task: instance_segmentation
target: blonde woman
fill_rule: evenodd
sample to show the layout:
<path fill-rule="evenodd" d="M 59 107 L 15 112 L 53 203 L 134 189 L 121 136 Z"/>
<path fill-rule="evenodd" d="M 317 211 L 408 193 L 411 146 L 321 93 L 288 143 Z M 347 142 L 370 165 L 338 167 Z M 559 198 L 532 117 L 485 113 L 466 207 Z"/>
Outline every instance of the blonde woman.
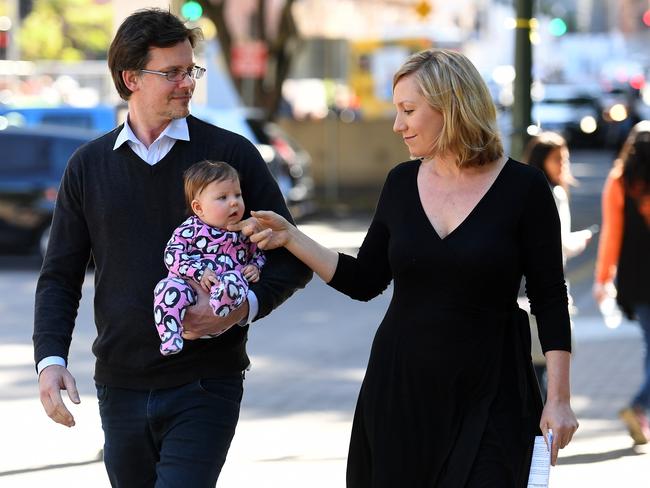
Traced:
<path fill-rule="evenodd" d="M 486 86 L 472 63 L 460 53 L 444 50 L 427 50 L 411 56 L 394 76 L 393 99 L 397 112 L 393 130 L 402 137 L 414 159 L 397 165 L 387 176 L 372 223 L 356 258 L 331 251 L 314 242 L 274 212 L 253 212 L 254 218 L 237 226 L 264 250 L 284 246 L 334 288 L 358 300 L 367 301 L 383 292 L 392 281 L 394 289 L 391 303 L 377 331 L 355 413 L 348 458 L 347 486 L 352 488 L 437 487 L 526 487 L 532 442 L 538 432 L 553 429 L 552 462 L 556 462 L 558 449 L 567 445 L 578 425 L 569 403 L 570 327 L 563 270 L 559 219 L 550 188 L 541 172 L 505 157 L 496 127 L 495 111 Z M 523 274 L 527 277 L 529 295 L 548 362 L 548 397 L 543 412 L 532 370 L 526 315 L 516 307 L 517 291 Z"/>

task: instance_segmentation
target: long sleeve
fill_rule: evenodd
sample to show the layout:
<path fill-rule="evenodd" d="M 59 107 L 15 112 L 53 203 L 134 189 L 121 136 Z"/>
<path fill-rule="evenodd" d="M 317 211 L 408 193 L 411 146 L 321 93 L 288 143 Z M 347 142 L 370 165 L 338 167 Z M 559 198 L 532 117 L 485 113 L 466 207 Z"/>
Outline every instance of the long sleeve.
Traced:
<path fill-rule="evenodd" d="M 387 212 L 390 207 L 390 173 L 381 193 L 375 214 L 356 258 L 344 254 L 340 254 L 335 274 L 328 284 L 337 290 L 357 300 L 367 301 L 377 296 L 384 291 L 392 280 L 392 275 L 388 255 L 388 248 L 390 240 L 390 235 L 386 224 Z"/>
<path fill-rule="evenodd" d="M 550 189 L 541 172 L 536 172 L 529 189 L 527 200 L 522 218 L 521 237 L 523 268 L 526 279 L 526 292 L 531 305 L 531 311 L 536 317 L 541 345 L 544 352 L 551 350 L 571 350 L 571 339 L 567 292 L 563 271 L 560 222 L 556 206 Z"/>
<path fill-rule="evenodd" d="M 622 243 L 624 223 L 624 192 L 619 169 L 614 169 L 610 173 L 605 183 L 602 198 L 602 230 L 599 243 L 595 274 L 596 283 L 604 283 L 614 280 Z"/>
<path fill-rule="evenodd" d="M 266 262 L 266 258 L 264 252 L 258 248 L 256 244 L 249 241 L 250 251 L 251 256 L 249 263 L 255 265 L 260 271 Z"/>
<path fill-rule="evenodd" d="M 178 276 L 185 278 L 191 279 L 198 283 L 200 282 L 205 266 L 201 264 L 202 253 L 191 253 L 190 250 L 192 241 L 199 229 L 199 227 L 193 218 L 189 218 L 178 227 L 174 231 L 166 246 L 164 254 L 164 259 L 165 265 L 169 271 Z"/>
<path fill-rule="evenodd" d="M 285 249 L 276 249 L 265 252 L 266 262 L 259 281 L 250 284 L 251 291 L 256 295 L 259 305 L 259 311 L 255 321 L 265 316 L 291 296 L 296 290 L 302 288 L 308 283 L 312 276 L 312 271 Z M 243 162 L 238 168 L 241 179 L 243 196 L 247 210 L 272 210 L 293 222 L 282 195 L 266 164 L 254 146 L 247 141 L 238 147 L 236 152 L 232 154 L 233 158 Z"/>
<path fill-rule="evenodd" d="M 560 220 L 563 258 L 565 261 L 582 253 L 586 247 L 586 241 L 583 236 L 583 232 L 571 232 L 571 216 L 568 196 L 564 188 L 558 185 L 553 188 L 553 192 Z"/>
<path fill-rule="evenodd" d="M 50 356 L 58 356 L 67 360 L 81 294 L 81 289 L 90 256 L 90 241 L 88 229 L 83 210 L 82 176 L 78 158 L 73 156 L 63 176 L 57 198 L 52 224 L 49 244 L 36 289 L 33 339 L 34 345 L 34 357 L 37 365 L 41 359 Z"/>

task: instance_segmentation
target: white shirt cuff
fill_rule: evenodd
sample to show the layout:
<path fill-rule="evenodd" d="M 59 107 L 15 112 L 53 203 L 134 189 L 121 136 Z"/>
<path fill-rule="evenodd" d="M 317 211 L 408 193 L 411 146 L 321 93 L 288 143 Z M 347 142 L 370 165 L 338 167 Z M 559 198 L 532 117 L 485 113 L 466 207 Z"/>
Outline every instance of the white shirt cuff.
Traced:
<path fill-rule="evenodd" d="M 39 376 L 43 370 L 49 366 L 55 365 L 59 365 L 65 367 L 66 367 L 66 363 L 64 358 L 56 356 L 48 356 L 41 360 L 37 365 L 37 372 Z"/>
<path fill-rule="evenodd" d="M 258 300 L 254 292 L 249 289 L 247 294 L 247 298 L 249 307 L 249 313 L 245 323 L 243 320 L 239 325 L 244 326 L 250 324 L 254 320 L 257 315 L 259 311 L 259 305 Z"/>

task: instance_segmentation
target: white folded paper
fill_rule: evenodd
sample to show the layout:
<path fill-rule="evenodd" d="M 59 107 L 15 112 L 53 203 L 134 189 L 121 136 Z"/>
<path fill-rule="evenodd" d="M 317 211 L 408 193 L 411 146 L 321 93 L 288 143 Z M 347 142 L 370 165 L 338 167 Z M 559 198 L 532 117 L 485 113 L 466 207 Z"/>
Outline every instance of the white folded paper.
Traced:
<path fill-rule="evenodd" d="M 535 439 L 533 452 L 527 488 L 548 488 L 549 485 L 551 454 L 549 447 L 552 445 L 553 435 L 551 430 L 548 431 L 548 447 L 543 436 L 536 436 Z"/>

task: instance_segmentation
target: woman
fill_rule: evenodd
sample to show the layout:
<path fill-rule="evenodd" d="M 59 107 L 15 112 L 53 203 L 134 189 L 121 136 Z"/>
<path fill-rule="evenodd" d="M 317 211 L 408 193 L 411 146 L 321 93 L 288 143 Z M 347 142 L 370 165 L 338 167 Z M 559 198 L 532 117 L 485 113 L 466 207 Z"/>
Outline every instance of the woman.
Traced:
<path fill-rule="evenodd" d="M 263 249 L 285 246 L 334 288 L 362 301 L 378 296 L 393 280 L 395 288 L 390 306 L 377 331 L 355 413 L 348 458 L 347 487 L 526 487 L 531 443 L 537 431 L 553 428 L 552 463 L 556 462 L 557 450 L 567 444 L 578 425 L 569 403 L 570 330 L 562 268 L 559 222 L 550 190 L 540 172 L 505 158 L 496 127 L 495 110 L 486 87 L 474 66 L 462 54 L 445 50 L 427 50 L 411 56 L 394 76 L 393 97 L 397 111 L 394 130 L 402 136 L 414 159 L 394 167 L 387 178 L 372 223 L 356 258 L 330 251 L 313 241 L 273 212 L 255 212 L 255 220 L 239 225 Z M 549 397 L 543 412 L 536 410 L 528 350 L 515 297 L 523 272 L 528 276 L 529 294 L 538 317 L 549 366 Z"/>
<path fill-rule="evenodd" d="M 541 170 L 552 188 L 553 194 L 560 218 L 561 228 L 563 258 L 564 264 L 569 259 L 578 255 L 583 252 L 592 237 L 592 232 L 588 229 L 571 232 L 571 218 L 569 202 L 569 186 L 577 184 L 570 170 L 569 151 L 565 139 L 559 134 L 552 132 L 542 132 L 529 141 L 523 158 L 526 163 Z"/>
<path fill-rule="evenodd" d="M 642 121 L 634 126 L 609 174 L 604 187 L 602 201 L 602 235 L 600 239 L 595 273 L 594 296 L 599 304 L 609 295 L 615 295 L 621 309 L 629 319 L 638 319 L 643 333 L 645 349 L 644 380 L 629 405 L 619 413 L 636 445 L 650 443 L 650 429 L 647 415 L 650 405 L 650 121 Z"/>
<path fill-rule="evenodd" d="M 570 167 L 568 146 L 564 138 L 555 132 L 542 132 L 530 140 L 526 147 L 523 159 L 527 164 L 538 169 L 543 172 L 551 188 L 560 219 L 563 263 L 583 252 L 592 237 L 592 231 L 588 229 L 571 232 L 571 216 L 569 202 L 569 186 L 577 184 L 571 173 Z M 546 381 L 546 361 L 541 349 L 534 325 L 534 317 L 531 317 L 532 350 L 533 362 L 536 374 L 542 388 L 543 396 L 545 395 Z M 575 310 L 572 298 L 569 293 L 569 310 Z"/>

